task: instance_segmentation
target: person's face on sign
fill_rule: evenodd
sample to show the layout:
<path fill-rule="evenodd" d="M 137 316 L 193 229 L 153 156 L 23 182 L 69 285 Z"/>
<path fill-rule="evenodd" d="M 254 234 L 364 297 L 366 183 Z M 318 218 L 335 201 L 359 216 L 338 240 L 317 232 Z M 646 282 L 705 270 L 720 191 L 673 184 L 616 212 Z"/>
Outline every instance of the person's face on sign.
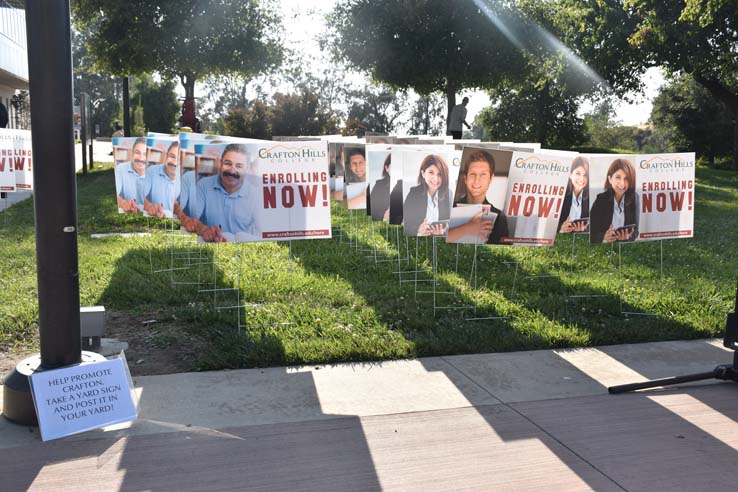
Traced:
<path fill-rule="evenodd" d="M 364 156 L 360 154 L 355 154 L 350 157 L 349 164 L 351 170 L 356 177 L 360 181 L 364 181 L 366 176 L 366 164 Z"/>
<path fill-rule="evenodd" d="M 133 152 L 133 157 L 132 162 L 134 171 L 139 175 L 144 175 L 146 166 L 146 151 L 147 147 L 143 142 L 138 144 L 134 145 Z"/>
<path fill-rule="evenodd" d="M 464 179 L 467 191 L 467 203 L 483 203 L 486 197 L 486 194 L 491 183 L 493 176 L 491 172 L 489 163 L 482 161 L 474 161 L 469 163 L 466 174 Z"/>
<path fill-rule="evenodd" d="M 246 155 L 233 151 L 225 153 L 222 157 L 220 171 L 220 179 L 224 188 L 230 193 L 239 189 L 243 183 L 246 167 Z"/>
<path fill-rule="evenodd" d="M 443 183 L 442 177 L 439 168 L 435 165 L 430 165 L 426 170 L 422 172 L 423 177 L 429 194 L 432 195 L 440 188 Z"/>
<path fill-rule="evenodd" d="M 178 146 L 172 146 L 168 151 L 166 157 L 166 173 L 170 180 L 174 180 L 176 176 L 177 166 L 177 156 Z"/>
<path fill-rule="evenodd" d="M 588 184 L 588 175 L 586 170 L 584 166 L 580 166 L 573 171 L 571 175 L 571 180 L 572 186 L 574 193 L 578 195 Z"/>
<path fill-rule="evenodd" d="M 620 169 L 615 171 L 612 175 L 608 176 L 608 180 L 617 200 L 619 201 L 628 189 L 630 184 L 626 172 Z"/>

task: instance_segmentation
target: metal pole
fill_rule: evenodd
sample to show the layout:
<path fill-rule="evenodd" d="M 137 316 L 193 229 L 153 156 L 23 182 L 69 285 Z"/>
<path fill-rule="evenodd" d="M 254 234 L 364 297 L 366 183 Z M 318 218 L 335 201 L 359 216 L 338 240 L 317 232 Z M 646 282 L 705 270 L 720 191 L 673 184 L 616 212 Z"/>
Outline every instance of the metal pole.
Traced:
<path fill-rule="evenodd" d="M 34 355 L 18 363 L 14 371 L 9 374 L 3 386 L 3 415 L 10 420 L 23 425 L 32 425 L 37 422 L 30 393 L 29 376 L 35 371 L 74 364 L 82 361 L 80 326 L 79 280 L 78 269 L 75 152 L 73 134 L 73 114 L 72 71 L 69 0 L 26 0 L 26 23 L 30 93 L 35 101 L 32 115 L 34 168 L 34 207 L 35 211 L 40 347 L 40 356 Z"/>
<path fill-rule="evenodd" d="M 87 98 L 85 93 L 80 93 L 80 133 L 82 161 L 82 167 L 83 175 L 87 175 L 87 127 L 86 106 Z M 76 160 L 76 154 L 75 156 L 75 162 Z M 76 161 L 75 166 L 76 168 Z"/>
<path fill-rule="evenodd" d="M 124 137 L 131 137 L 130 105 L 129 82 L 129 77 L 123 77 L 123 109 L 124 131 Z"/>

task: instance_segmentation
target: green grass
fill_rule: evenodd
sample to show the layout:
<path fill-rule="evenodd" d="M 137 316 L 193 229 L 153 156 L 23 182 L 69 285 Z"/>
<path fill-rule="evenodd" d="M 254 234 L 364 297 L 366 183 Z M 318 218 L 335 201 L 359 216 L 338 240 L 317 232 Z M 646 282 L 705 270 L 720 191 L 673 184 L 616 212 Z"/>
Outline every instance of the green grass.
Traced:
<path fill-rule="evenodd" d="M 334 228 L 343 230 L 343 239 L 300 241 L 277 243 L 195 246 L 185 238 L 168 235 L 160 222 L 116 213 L 112 170 L 103 168 L 78 179 L 80 296 L 82 305 L 104 305 L 107 310 L 131 317 L 131 327 L 143 316 L 157 317 L 157 330 L 170 326 L 202 347 L 195 369 L 208 369 L 386 359 L 419 356 L 596 345 L 720 336 L 735 295 L 738 234 L 738 173 L 697 168 L 695 239 L 663 241 L 664 277 L 660 276 L 660 242 L 623 245 L 620 257 L 617 246 L 589 245 L 585 238 L 560 236 L 553 248 L 479 247 L 477 288 L 468 281 L 474 248 L 460 247 L 456 272 L 456 247 L 438 243 L 437 291 L 456 291 L 456 295 L 438 295 L 437 304 L 456 307 L 476 305 L 476 310 L 433 310 L 432 294 L 416 293 L 414 283 L 398 283 L 396 243 L 384 240 L 384 225 L 373 233 L 362 215 L 357 233 L 351 230 L 349 212 L 334 204 Z M 37 350 L 37 315 L 33 205 L 28 200 L 0 214 L 3 242 L 0 258 L 0 350 Z M 418 263 L 421 279 L 431 279 L 431 240 L 418 242 Z M 240 301 L 254 304 L 244 309 L 216 309 L 238 303 L 235 291 L 197 292 L 214 284 L 221 287 L 241 286 Z M 92 232 L 137 232 L 151 230 L 151 237 L 90 239 Z M 166 348 L 175 342 L 169 330 L 166 336 L 152 337 L 153 348 Z M 184 254 L 198 255 L 187 269 L 151 273 L 171 266 L 184 267 Z M 415 239 L 409 239 L 411 263 L 402 265 L 405 270 L 415 269 Z M 504 320 L 465 321 L 468 316 L 507 316 Z M 359 248 L 376 247 L 380 263 Z M 655 316 L 624 316 L 621 311 L 649 312 Z M 418 283 L 419 290 L 431 290 L 431 282 Z M 201 286 L 171 284 L 177 282 L 201 282 Z M 598 297 L 570 298 L 572 294 Z"/>

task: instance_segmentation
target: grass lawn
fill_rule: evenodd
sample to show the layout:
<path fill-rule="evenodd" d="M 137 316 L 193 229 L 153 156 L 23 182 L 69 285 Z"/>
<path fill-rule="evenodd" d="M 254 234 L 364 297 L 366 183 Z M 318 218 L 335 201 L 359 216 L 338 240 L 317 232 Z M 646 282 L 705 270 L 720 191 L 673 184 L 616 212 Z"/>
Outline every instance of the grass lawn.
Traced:
<path fill-rule="evenodd" d="M 436 306 L 477 306 L 473 309 L 441 309 L 434 314 L 431 282 L 399 282 L 395 229 L 375 228 L 373 233 L 365 216 L 351 214 L 340 205 L 333 205 L 334 231 L 342 230 L 342 238 L 277 243 L 197 246 L 185 237 L 166 232 L 163 222 L 118 214 L 115 207 L 113 171 L 108 167 L 78 178 L 80 295 L 82 305 L 103 305 L 142 330 L 152 329 L 135 321 L 150 316 L 159 319 L 151 343 L 161 348 L 184 336 L 199 347 L 193 370 L 344 361 L 372 360 L 435 355 L 597 345 L 721 336 L 727 312 L 733 308 L 738 261 L 738 173 L 697 168 L 695 239 L 622 245 L 589 245 L 587 237 L 560 236 L 553 248 L 503 247 L 478 247 L 478 284 L 468 281 L 475 247 L 467 245 L 457 247 L 437 242 L 437 272 L 432 276 L 432 240 L 421 240 L 409 239 L 410 261 L 401 265 L 405 271 L 420 269 L 419 280 L 436 279 L 438 293 Z M 2 253 L 0 257 L 0 352 L 37 350 L 37 307 L 33 205 L 29 199 L 0 214 Z M 152 236 L 91 238 L 92 233 L 148 231 Z M 240 300 L 234 290 L 201 292 L 202 289 L 240 287 Z M 467 321 L 469 317 L 501 316 L 507 319 Z M 646 312 L 652 316 L 623 315 L 621 311 Z M 222 309 L 240 303 L 250 304 L 242 309 Z M 405 273 L 403 279 L 415 279 L 415 273 Z M 407 255 L 403 236 L 401 256 Z M 663 278 L 660 271 L 663 246 Z"/>

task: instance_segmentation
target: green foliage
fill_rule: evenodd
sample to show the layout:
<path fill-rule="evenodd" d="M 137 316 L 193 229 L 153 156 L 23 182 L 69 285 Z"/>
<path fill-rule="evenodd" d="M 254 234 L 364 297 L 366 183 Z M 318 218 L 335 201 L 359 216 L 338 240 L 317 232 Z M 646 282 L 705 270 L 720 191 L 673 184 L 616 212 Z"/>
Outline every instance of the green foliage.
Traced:
<path fill-rule="evenodd" d="M 734 127 L 731 115 L 723 104 L 718 101 L 702 86 L 695 82 L 691 76 L 685 74 L 676 76 L 661 88 L 653 103 L 651 118 L 654 127 L 666 135 L 671 145 L 676 151 L 695 151 L 701 156 L 705 156 L 710 164 L 715 164 L 715 157 L 731 155 L 732 134 Z"/>
<path fill-rule="evenodd" d="M 566 92 L 564 87 L 547 82 L 542 89 L 538 89 L 530 85 L 524 85 L 519 89 L 500 89 L 490 92 L 492 105 L 478 114 L 476 123 L 484 129 L 483 139 L 495 141 L 511 141 L 540 142 L 543 147 L 565 149 L 582 143 L 584 137 L 582 119 L 577 116 L 578 98 Z"/>
<path fill-rule="evenodd" d="M 370 132 L 388 134 L 395 132 L 399 124 L 404 123 L 401 119 L 408 108 L 408 100 L 407 93 L 400 91 L 395 91 L 384 85 L 369 85 L 349 91 L 347 95 L 349 103 L 347 120 L 353 120 L 359 123 L 364 132 Z"/>
<path fill-rule="evenodd" d="M 451 2 L 444 0 L 429 0 L 409 2 L 399 2 L 392 0 L 339 0 L 329 20 L 335 31 L 331 44 L 337 56 L 352 67 L 369 73 L 374 80 L 384 82 L 396 88 L 412 88 L 421 95 L 440 92 L 447 96 L 448 110 L 455 102 L 455 93 L 465 88 L 494 87 L 511 77 L 524 64 L 519 51 L 494 22 L 473 1 Z M 502 17 L 513 14 L 504 1 L 486 1 L 486 10 Z"/>
<path fill-rule="evenodd" d="M 252 103 L 248 108 L 231 108 L 224 119 L 224 131 L 225 135 L 268 139 L 274 136 L 318 135 L 336 133 L 338 120 L 334 113 L 322 110 L 317 95 L 303 86 L 297 93 L 288 94 L 276 93 L 272 99 L 272 103 L 268 105 L 257 100 Z"/>
<path fill-rule="evenodd" d="M 604 98 L 588 113 L 584 115 L 585 146 L 603 149 L 619 149 L 628 152 L 658 153 L 673 150 L 668 141 L 661 130 L 650 126 L 640 127 L 623 125 L 615 120 L 615 111 L 612 98 Z"/>
<path fill-rule="evenodd" d="M 168 81 L 154 82 L 152 79 L 142 78 L 137 89 L 140 96 L 140 101 L 143 108 L 143 122 L 147 131 L 166 133 L 172 133 L 180 110 L 180 106 L 177 95 L 175 91 L 176 84 L 172 81 Z"/>
<path fill-rule="evenodd" d="M 117 80 L 108 74 L 94 72 L 93 62 L 84 43 L 89 34 L 88 32 L 72 32 L 73 86 L 75 104 L 79 105 L 81 100 L 80 95 L 84 92 L 90 96 L 93 130 L 97 124 L 100 129 L 100 136 L 111 136 L 113 129 L 113 124 L 122 109 L 120 100 L 121 90 Z"/>
<path fill-rule="evenodd" d="M 155 2 L 106 0 L 72 0 L 72 12 L 75 26 L 90 33 L 86 45 L 95 61 L 95 69 L 119 76 L 158 72 L 168 79 L 179 78 L 188 96 L 194 96 L 194 82 L 212 74 L 238 73 L 249 76 L 271 69 L 280 62 L 282 54 L 279 40 L 280 24 L 272 2 L 265 0 L 164 0 Z"/>
<path fill-rule="evenodd" d="M 733 115 L 738 114 L 738 28 L 737 6 L 735 0 L 681 0 L 675 1 L 649 0 L 620 0 L 616 1 L 560 0 L 557 11 L 558 20 L 565 28 L 567 42 L 574 46 L 610 83 L 614 89 L 621 92 L 634 86 L 639 74 L 649 66 L 661 66 L 673 73 L 685 72 L 689 74 L 715 98 L 723 103 Z M 733 165 L 738 169 L 738 130 L 733 129 Z M 734 124 L 738 126 L 738 118 L 734 118 Z"/>
<path fill-rule="evenodd" d="M 224 133 L 231 136 L 264 139 L 271 139 L 271 115 L 270 108 L 265 104 L 259 101 L 255 101 L 249 108 L 231 108 L 224 119 Z"/>

